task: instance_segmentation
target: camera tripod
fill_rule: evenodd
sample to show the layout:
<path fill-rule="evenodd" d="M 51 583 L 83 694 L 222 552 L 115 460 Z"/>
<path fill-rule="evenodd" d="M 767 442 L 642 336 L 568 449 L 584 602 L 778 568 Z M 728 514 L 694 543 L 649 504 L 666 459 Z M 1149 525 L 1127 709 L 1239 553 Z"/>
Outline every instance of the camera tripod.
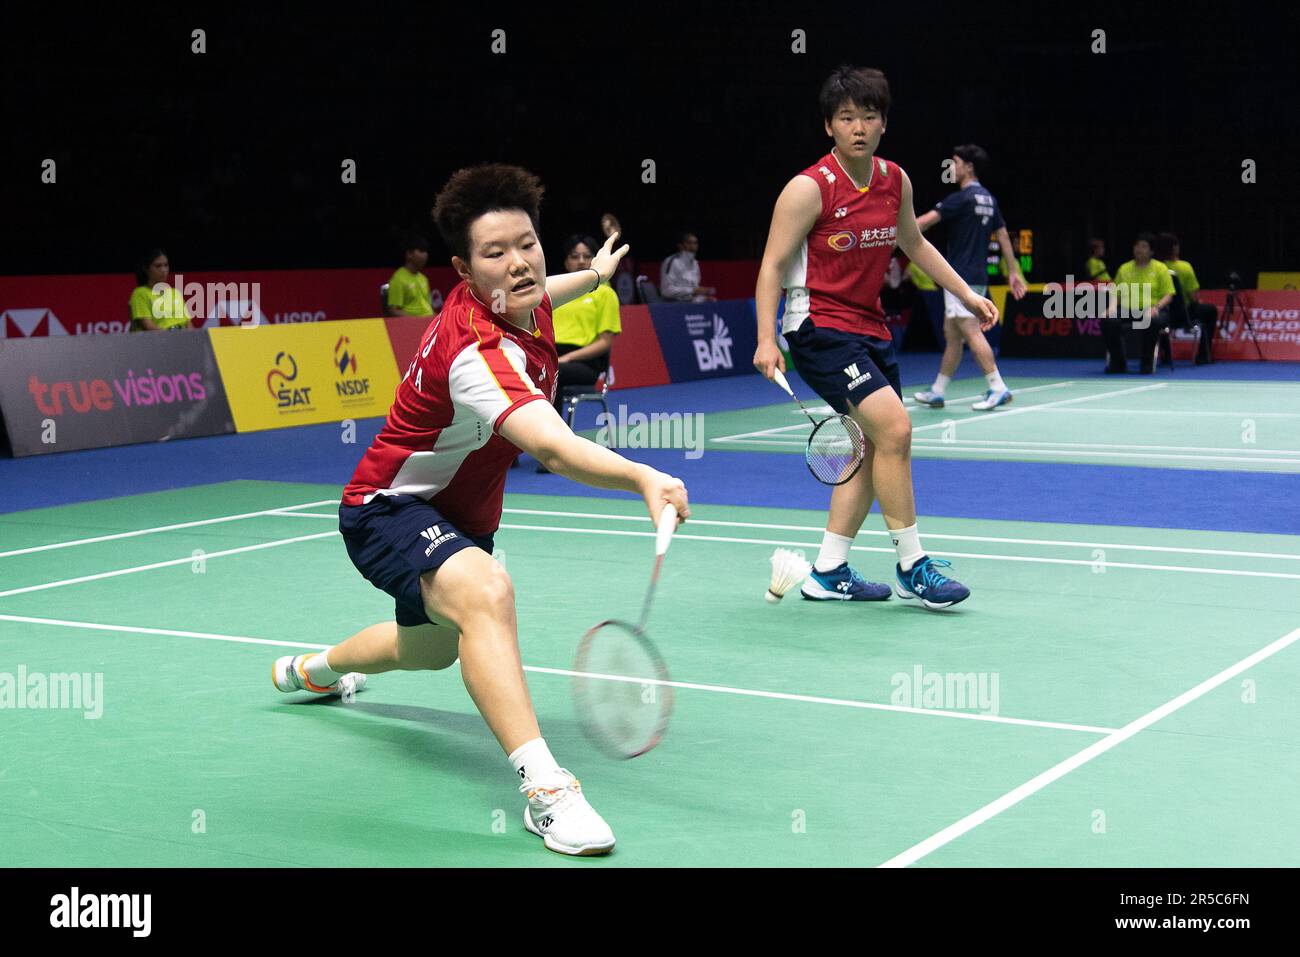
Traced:
<path fill-rule="evenodd" d="M 1249 310 L 1237 302 L 1237 287 L 1230 283 L 1226 295 L 1223 315 L 1220 320 L 1223 328 L 1228 328 L 1227 324 L 1235 311 L 1239 311 L 1245 326 L 1255 346 L 1259 362 L 1264 360 L 1263 352 L 1250 317 Z"/>

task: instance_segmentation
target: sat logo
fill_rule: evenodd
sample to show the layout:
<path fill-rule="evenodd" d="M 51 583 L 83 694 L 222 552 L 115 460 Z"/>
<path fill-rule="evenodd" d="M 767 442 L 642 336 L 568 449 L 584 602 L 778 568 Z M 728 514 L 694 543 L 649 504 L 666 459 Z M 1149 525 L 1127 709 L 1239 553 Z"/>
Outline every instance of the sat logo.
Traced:
<path fill-rule="evenodd" d="M 298 374 L 298 367 L 295 359 L 290 353 L 282 351 L 277 354 L 273 369 L 269 371 L 266 380 L 268 391 L 276 400 L 277 409 L 286 409 L 298 406 L 311 406 L 310 387 L 293 387 L 286 384 L 296 381 Z M 287 360 L 287 367 L 282 368 L 282 364 Z"/>

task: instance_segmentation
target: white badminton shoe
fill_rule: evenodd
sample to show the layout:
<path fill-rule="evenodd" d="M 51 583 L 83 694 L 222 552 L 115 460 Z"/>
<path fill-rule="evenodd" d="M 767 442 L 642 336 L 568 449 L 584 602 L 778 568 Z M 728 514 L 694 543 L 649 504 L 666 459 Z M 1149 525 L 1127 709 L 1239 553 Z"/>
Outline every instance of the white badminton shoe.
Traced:
<path fill-rule="evenodd" d="M 527 830 L 543 838 L 546 847 L 555 852 L 576 856 L 593 856 L 608 853 L 615 846 L 615 838 L 608 824 L 591 806 L 582 792 L 579 780 L 567 770 L 561 768 L 536 780 L 524 780 L 519 789 L 529 799 L 524 812 L 524 823 Z"/>
<path fill-rule="evenodd" d="M 306 691 L 321 695 L 337 694 L 349 701 L 366 686 L 367 675 L 360 673 L 346 673 L 331 686 L 320 686 L 311 682 L 303 666 L 305 661 L 312 653 L 294 656 L 284 656 L 275 660 L 273 667 L 273 682 L 278 691 L 289 693 L 300 691 Z"/>

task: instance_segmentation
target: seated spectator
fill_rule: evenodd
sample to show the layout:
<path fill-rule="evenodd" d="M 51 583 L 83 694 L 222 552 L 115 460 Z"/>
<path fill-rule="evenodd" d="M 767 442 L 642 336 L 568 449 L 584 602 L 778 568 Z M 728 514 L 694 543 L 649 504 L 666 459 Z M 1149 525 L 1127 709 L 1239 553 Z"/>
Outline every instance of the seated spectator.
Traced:
<path fill-rule="evenodd" d="M 168 284 L 170 269 L 169 258 L 163 250 L 154 248 L 138 261 L 136 268 L 137 287 L 132 292 L 129 302 L 131 332 L 190 328 L 191 317 L 188 312 L 181 291 Z"/>
<path fill-rule="evenodd" d="M 665 259 L 661 266 L 659 288 L 662 298 L 667 301 L 689 302 L 716 301 L 716 288 L 700 286 L 701 278 L 700 266 L 696 258 L 699 246 L 698 240 L 694 233 L 684 232 L 679 237 L 678 252 Z"/>
<path fill-rule="evenodd" d="M 601 283 L 591 292 L 554 309 L 552 316 L 558 361 L 558 382 L 555 398 L 556 409 L 563 414 L 564 389 L 571 386 L 594 387 L 599 377 L 609 369 L 611 347 L 614 337 L 621 332 L 618 296 L 607 283 Z M 564 248 L 565 272 L 589 270 L 595 253 L 599 248 L 595 240 L 587 236 L 575 235 L 566 240 Z M 537 471 L 546 471 L 539 465 Z"/>
<path fill-rule="evenodd" d="M 553 316 L 556 350 L 559 357 L 559 387 L 556 400 L 564 387 L 575 385 L 589 386 L 595 384 L 599 375 L 608 369 L 613 338 L 621 332 L 618 297 L 607 283 L 602 283 L 590 293 L 554 309 Z M 591 262 L 599 246 L 592 238 L 585 236 L 571 236 L 566 242 L 564 249 L 565 272 L 574 272 L 591 268 Z"/>
<path fill-rule="evenodd" d="M 1130 324 L 1141 331 L 1139 370 L 1143 375 L 1153 373 L 1155 346 L 1161 329 L 1169 323 L 1167 308 L 1175 292 L 1168 267 L 1153 258 L 1154 237 L 1150 232 L 1138 235 L 1133 248 L 1134 258 L 1117 269 L 1115 280 L 1115 294 L 1101 323 L 1108 359 L 1106 373 L 1125 373 L 1127 366 L 1123 336 L 1123 325 Z"/>
<path fill-rule="evenodd" d="M 386 315 L 391 316 L 433 316 L 435 312 L 431 300 L 428 280 L 422 271 L 428 260 L 428 243 L 422 236 L 411 236 L 404 243 L 405 263 L 390 277 L 386 303 Z"/>
<path fill-rule="evenodd" d="M 1171 269 L 1178 278 L 1190 323 L 1200 326 L 1201 332 L 1195 363 L 1199 365 L 1212 362 L 1212 345 L 1217 323 L 1217 310 L 1214 305 L 1199 302 L 1199 282 L 1191 264 L 1180 258 L 1180 242 L 1178 236 L 1172 233 L 1162 233 L 1157 239 L 1156 255 Z"/>
<path fill-rule="evenodd" d="M 1090 255 L 1085 265 L 1085 277 L 1087 281 L 1100 283 L 1112 281 L 1103 258 L 1105 254 L 1105 244 L 1103 239 L 1093 237 L 1090 241 Z"/>
<path fill-rule="evenodd" d="M 616 273 L 611 282 L 621 304 L 633 304 L 636 294 L 636 263 L 630 251 L 620 262 Z M 616 233 L 620 236 L 619 245 L 627 243 L 621 223 L 614 214 L 607 212 L 602 215 L 600 222 L 602 237 L 606 239 Z"/>

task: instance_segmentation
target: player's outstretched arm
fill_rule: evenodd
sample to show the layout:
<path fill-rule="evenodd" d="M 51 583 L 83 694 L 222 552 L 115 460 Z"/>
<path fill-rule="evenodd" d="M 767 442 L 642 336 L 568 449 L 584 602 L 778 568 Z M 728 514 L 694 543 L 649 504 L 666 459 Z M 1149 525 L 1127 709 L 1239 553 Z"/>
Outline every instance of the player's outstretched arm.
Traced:
<path fill-rule="evenodd" d="M 965 281 L 960 278 L 934 246 L 922 236 L 914 213 L 912 185 L 906 173 L 899 169 L 902 176 L 902 188 L 897 223 L 897 244 L 910 259 L 938 285 L 958 298 L 979 321 L 981 329 L 988 330 L 997 320 L 997 309 L 991 301 L 974 293 Z"/>
<path fill-rule="evenodd" d="M 679 523 L 690 515 L 686 489 L 681 481 L 645 465 L 633 462 L 602 446 L 574 434 L 547 401 L 532 401 L 514 410 L 500 426 L 500 435 L 535 458 L 550 471 L 589 486 L 637 493 L 644 499 L 652 520 L 656 521 L 664 504 L 672 503 L 678 511 Z"/>
<path fill-rule="evenodd" d="M 619 234 L 616 232 L 611 234 L 593 258 L 591 267 L 574 273 L 565 273 L 546 277 L 546 290 L 550 295 L 553 307 L 557 307 L 594 291 L 599 284 L 595 274 L 599 272 L 599 282 L 608 282 L 614 274 L 620 261 L 630 248 L 627 244 L 614 251 L 613 245 Z"/>
<path fill-rule="evenodd" d="M 798 175 L 785 186 L 776 203 L 756 285 L 757 340 L 758 344 L 754 359 L 754 366 L 769 379 L 773 378 L 775 368 L 785 371 L 784 360 L 776 343 L 776 315 L 782 292 L 784 278 L 821 212 L 821 197 L 819 187 L 808 176 Z"/>

